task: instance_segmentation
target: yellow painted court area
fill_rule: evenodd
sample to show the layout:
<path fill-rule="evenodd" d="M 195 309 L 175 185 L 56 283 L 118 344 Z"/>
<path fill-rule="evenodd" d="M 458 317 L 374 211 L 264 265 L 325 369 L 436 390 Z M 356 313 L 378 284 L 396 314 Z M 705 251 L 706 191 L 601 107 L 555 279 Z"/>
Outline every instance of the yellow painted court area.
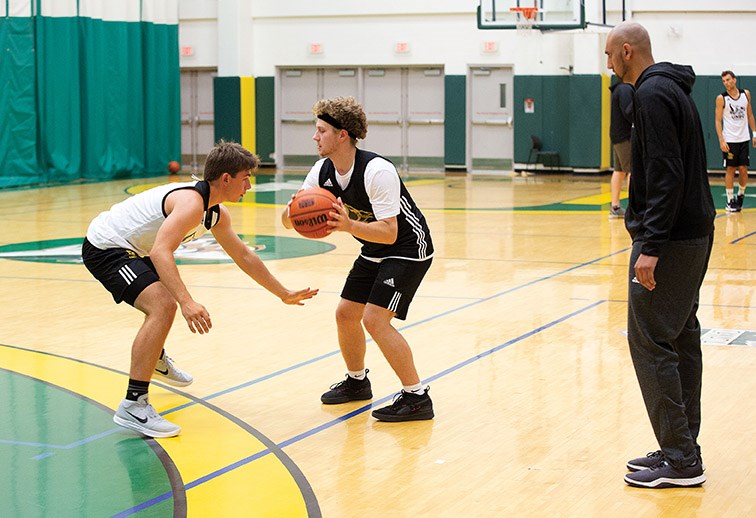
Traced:
<path fill-rule="evenodd" d="M 302 495 L 291 474 L 276 456 L 260 441 L 237 424 L 206 406 L 194 403 L 191 399 L 152 383 L 149 400 L 160 414 L 183 405 L 188 406 L 170 414 L 169 419 L 183 428 L 185 432 L 177 437 L 156 440 L 169 455 L 181 475 L 184 484 L 190 485 L 207 476 L 208 481 L 201 481 L 186 491 L 187 501 L 193 516 L 211 516 L 213 510 L 231 515 L 233 510 L 254 509 L 262 516 L 306 516 L 307 512 Z M 123 397 L 127 376 L 84 363 L 43 353 L 0 346 L 0 365 L 7 369 L 63 388 L 102 404 L 114 410 Z M 245 463 L 238 468 L 233 466 L 259 453 L 266 453 L 258 459 Z M 121 434 L 134 435 L 128 431 L 120 429 L 114 424 Z"/>

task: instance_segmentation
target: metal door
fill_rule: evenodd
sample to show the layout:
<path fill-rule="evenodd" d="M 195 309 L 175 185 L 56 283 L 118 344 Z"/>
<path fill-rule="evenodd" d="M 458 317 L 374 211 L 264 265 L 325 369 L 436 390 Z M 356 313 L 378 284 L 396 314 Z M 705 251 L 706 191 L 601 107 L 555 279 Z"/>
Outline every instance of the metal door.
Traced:
<path fill-rule="evenodd" d="M 468 150 L 468 170 L 511 170 L 513 166 L 514 144 L 513 117 L 513 72 L 511 67 L 471 67 L 468 78 L 470 96 L 469 103 L 470 110 Z"/>
<path fill-rule="evenodd" d="M 298 68 L 279 70 L 280 84 L 280 102 L 279 107 L 280 133 L 279 144 L 280 154 L 276 161 L 284 167 L 310 167 L 317 159 L 316 146 L 312 139 L 315 130 L 312 106 L 319 99 L 343 96 L 354 96 L 359 98 L 358 93 L 359 74 L 356 68 Z"/>
<path fill-rule="evenodd" d="M 183 69 L 180 73 L 181 101 L 181 140 L 182 168 L 189 168 L 192 172 L 196 171 L 204 164 L 207 153 L 214 146 L 214 100 L 213 79 L 217 74 L 217 70 L 199 69 Z"/>
<path fill-rule="evenodd" d="M 364 98 L 363 105 L 365 109 L 368 121 L 368 133 L 362 147 L 380 154 L 393 162 L 398 168 L 406 169 L 406 143 L 403 138 L 405 121 L 403 115 L 406 111 L 406 82 L 401 68 L 375 68 L 365 69 L 364 76 Z"/>
<path fill-rule="evenodd" d="M 278 113 L 279 129 L 277 162 L 285 167 L 309 167 L 318 159 L 313 142 L 314 122 L 311 112 L 312 105 L 317 99 L 341 96 L 354 96 L 364 107 L 368 121 L 368 135 L 359 147 L 381 154 L 390 160 L 401 170 L 426 168 L 442 169 L 444 160 L 444 76 L 442 67 L 418 67 L 414 68 L 387 67 L 315 68 L 279 69 L 280 83 Z"/>
<path fill-rule="evenodd" d="M 441 67 L 429 67 L 427 68 L 411 68 L 407 70 L 408 77 L 406 127 L 406 161 L 409 169 L 444 169 L 444 73 Z"/>
<path fill-rule="evenodd" d="M 278 109 L 280 124 L 277 152 L 277 163 L 280 167 L 303 166 L 311 166 L 318 158 L 312 139 L 314 132 L 314 127 L 311 109 L 313 104 L 318 97 L 320 81 L 317 69 L 300 68 L 280 70 L 280 91 Z"/>

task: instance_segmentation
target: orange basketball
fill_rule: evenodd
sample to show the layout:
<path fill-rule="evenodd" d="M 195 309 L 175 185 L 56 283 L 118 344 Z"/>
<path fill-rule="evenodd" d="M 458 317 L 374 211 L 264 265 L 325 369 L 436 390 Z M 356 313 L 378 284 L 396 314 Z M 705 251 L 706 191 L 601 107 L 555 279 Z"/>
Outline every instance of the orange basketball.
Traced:
<path fill-rule="evenodd" d="M 178 173 L 181 167 L 181 165 L 176 161 L 170 161 L 168 164 L 168 168 L 169 172 L 173 174 Z"/>
<path fill-rule="evenodd" d="M 316 239 L 326 236 L 328 232 L 328 227 L 327 222 L 329 218 L 328 213 L 334 210 L 332 204 L 337 201 L 335 196 L 329 190 L 318 187 L 301 191 L 294 196 L 289 208 L 289 215 L 291 223 L 296 231 L 305 237 Z"/>

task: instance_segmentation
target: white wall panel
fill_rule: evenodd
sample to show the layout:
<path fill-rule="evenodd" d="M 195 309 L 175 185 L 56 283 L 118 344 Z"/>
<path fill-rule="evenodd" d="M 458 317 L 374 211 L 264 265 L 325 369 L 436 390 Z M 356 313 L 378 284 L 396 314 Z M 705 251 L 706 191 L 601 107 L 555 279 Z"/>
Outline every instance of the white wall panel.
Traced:
<path fill-rule="evenodd" d="M 73 17 L 77 15 L 77 0 L 42 0 L 41 5 L 41 13 L 43 16 L 58 17 Z"/>
<path fill-rule="evenodd" d="M 182 59 L 181 66 L 218 66 L 219 61 L 225 60 L 224 70 L 231 70 L 240 75 L 273 76 L 277 66 L 418 66 L 442 63 L 446 75 L 465 74 L 469 65 L 514 65 L 515 75 L 555 75 L 573 73 L 589 74 L 606 73 L 603 48 L 609 28 L 591 24 L 584 30 L 544 33 L 538 31 L 478 30 L 475 15 L 479 0 L 451 0 L 431 2 L 424 0 L 316 0 L 305 2 L 281 2 L 277 0 L 202 0 L 179 0 L 182 44 L 195 46 L 195 57 Z M 656 59 L 692 64 L 698 74 L 716 74 L 730 66 L 744 76 L 755 74 L 751 50 L 756 47 L 756 0 L 732 0 L 726 4 L 710 0 L 626 0 L 627 11 L 650 30 Z M 239 16 L 234 27 L 235 37 L 218 39 L 217 7 L 220 2 L 227 10 L 247 9 L 247 14 Z M 612 25 L 621 21 L 621 0 L 606 0 L 606 22 Z M 586 0 L 587 20 L 595 24 L 602 23 L 601 0 Z M 400 42 L 409 44 L 410 53 L 396 54 L 395 45 Z M 311 54 L 309 50 L 313 42 L 322 45 L 322 54 Z M 491 42 L 497 51 L 483 53 L 483 42 Z M 737 44 L 729 43 L 724 34 L 737 34 Z"/>
<path fill-rule="evenodd" d="M 122 0 L 114 1 L 92 0 L 79 0 L 79 16 L 101 19 L 107 21 L 121 21 L 136 22 L 140 21 L 140 4 L 141 0 Z"/>
<path fill-rule="evenodd" d="M 142 21 L 151 22 L 161 24 L 178 24 L 178 0 L 142 0 Z"/>
<path fill-rule="evenodd" d="M 17 17 L 26 17 L 31 16 L 32 12 L 32 5 L 30 0 L 10 0 L 7 7 L 7 12 L 8 16 Z"/>
<path fill-rule="evenodd" d="M 179 47 L 185 47 L 187 46 L 192 47 L 193 56 L 180 56 L 180 68 L 186 68 L 207 67 L 216 68 L 218 63 L 218 48 L 217 25 L 214 20 L 202 19 L 187 21 L 186 23 L 183 19 L 179 25 Z"/>

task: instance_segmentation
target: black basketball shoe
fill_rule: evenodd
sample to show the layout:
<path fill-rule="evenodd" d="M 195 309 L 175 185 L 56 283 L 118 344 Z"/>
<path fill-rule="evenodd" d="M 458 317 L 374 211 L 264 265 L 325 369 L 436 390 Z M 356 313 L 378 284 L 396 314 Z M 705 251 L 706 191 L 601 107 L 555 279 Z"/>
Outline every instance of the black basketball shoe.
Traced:
<path fill-rule="evenodd" d="M 362 381 L 351 377 L 347 373 L 346 379 L 331 386 L 329 390 L 320 397 L 323 404 L 339 404 L 357 400 L 367 400 L 373 398 L 370 382 L 366 376 Z M 366 369 L 366 375 L 370 371 Z"/>
<path fill-rule="evenodd" d="M 428 420 L 434 417 L 433 407 L 431 399 L 428 394 L 430 388 L 426 388 L 425 392 L 421 395 L 416 394 L 402 390 L 395 398 L 392 404 L 383 408 L 377 409 L 372 412 L 372 416 L 381 421 L 395 422 L 417 420 Z"/>

